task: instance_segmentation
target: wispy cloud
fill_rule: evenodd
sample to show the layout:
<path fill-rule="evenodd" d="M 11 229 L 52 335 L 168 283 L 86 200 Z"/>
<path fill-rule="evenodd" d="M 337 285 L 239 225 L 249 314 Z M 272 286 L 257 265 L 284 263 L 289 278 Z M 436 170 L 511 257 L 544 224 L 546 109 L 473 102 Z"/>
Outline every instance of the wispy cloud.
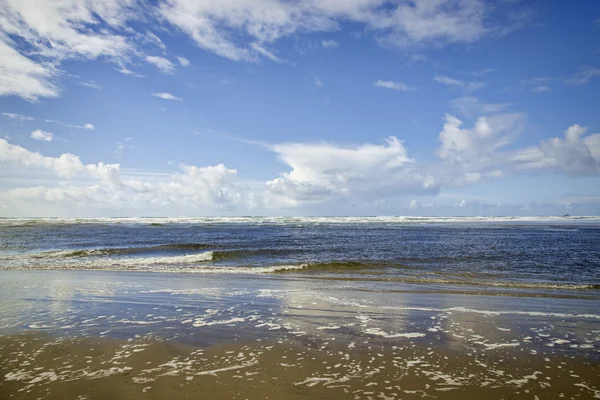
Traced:
<path fill-rule="evenodd" d="M 486 85 L 482 82 L 476 81 L 471 81 L 467 82 L 460 80 L 448 77 L 449 76 L 434 76 L 434 80 L 442 84 L 449 86 L 458 87 L 462 87 L 471 92 L 482 88 Z"/>
<path fill-rule="evenodd" d="M 528 87 L 530 91 L 535 92 L 546 92 L 552 90 L 548 83 L 554 79 L 547 77 L 536 77 L 534 78 L 528 79 L 521 81 L 522 84 Z"/>
<path fill-rule="evenodd" d="M 117 141 L 116 144 L 116 148 L 114 152 L 114 153 L 117 158 L 121 158 L 122 157 L 125 150 L 126 149 L 130 148 L 134 148 L 135 147 L 127 144 L 127 143 L 133 139 L 131 137 L 127 137 L 121 141 Z"/>
<path fill-rule="evenodd" d="M 190 65 L 190 64 L 189 60 L 183 57 L 177 57 L 178 60 L 182 66 L 186 67 Z"/>
<path fill-rule="evenodd" d="M 90 88 L 98 90 L 102 89 L 102 86 L 99 85 L 93 82 L 79 82 L 79 84 Z"/>
<path fill-rule="evenodd" d="M 145 41 L 151 43 L 155 45 L 159 48 L 164 51 L 166 50 L 166 46 L 159 37 L 152 32 L 151 31 L 147 31 L 145 36 L 144 37 Z"/>
<path fill-rule="evenodd" d="M 339 43 L 337 41 L 330 39 L 326 40 L 322 40 L 321 43 L 321 44 L 323 48 L 330 49 L 339 47 Z"/>
<path fill-rule="evenodd" d="M 318 87 L 322 87 L 323 86 L 323 82 L 317 77 L 313 77 L 311 78 L 307 78 L 305 79 L 314 85 Z"/>
<path fill-rule="evenodd" d="M 587 68 L 582 71 L 576 74 L 566 82 L 566 83 L 578 85 L 587 84 L 592 80 L 590 79 L 600 76 L 600 68 Z"/>
<path fill-rule="evenodd" d="M 465 82 L 455 79 L 445 76 L 436 76 L 435 75 L 434 80 L 442 84 L 450 86 L 463 86 Z"/>
<path fill-rule="evenodd" d="M 23 115 L 15 113 L 2 113 L 3 116 L 8 119 L 24 121 L 34 120 L 34 118 L 30 116 Z"/>
<path fill-rule="evenodd" d="M 257 53 L 270 60 L 278 63 L 282 63 L 285 61 L 278 57 L 270 51 L 268 50 L 263 46 L 258 43 L 252 43 L 251 46 Z"/>
<path fill-rule="evenodd" d="M 151 64 L 158 68 L 160 71 L 166 74 L 173 74 L 175 71 L 175 66 L 170 61 L 163 57 L 157 56 L 146 56 L 146 61 Z"/>
<path fill-rule="evenodd" d="M 96 129 L 94 125 L 90 123 L 87 123 L 83 125 L 78 125 L 68 124 L 60 121 L 48 119 L 45 122 L 57 124 L 61 125 L 65 127 L 79 129 L 92 130 Z"/>
<path fill-rule="evenodd" d="M 137 78 L 145 78 L 145 76 L 141 74 L 139 74 L 135 72 L 130 70 L 123 66 L 119 67 L 121 68 L 115 69 L 122 74 Z"/>
<path fill-rule="evenodd" d="M 416 90 L 416 87 L 413 87 L 409 86 L 402 82 L 390 81 L 382 80 L 378 80 L 373 82 L 373 85 L 379 87 L 390 89 L 398 91 L 403 91 L 405 92 L 412 91 Z"/>
<path fill-rule="evenodd" d="M 543 85 L 539 85 L 534 87 L 530 90 L 533 92 L 546 92 L 551 90 L 552 89 L 548 86 Z"/>
<path fill-rule="evenodd" d="M 482 114 L 492 114 L 505 111 L 513 104 L 509 103 L 489 103 L 482 101 L 475 97 L 460 97 L 450 101 L 450 105 L 459 110 L 464 115 L 470 117 Z"/>
<path fill-rule="evenodd" d="M 41 130 L 38 129 L 31 132 L 30 137 L 33 139 L 43 141 L 48 141 L 48 142 L 53 140 L 53 135 L 52 133 Z"/>
<path fill-rule="evenodd" d="M 496 70 L 491 68 L 488 68 L 480 70 L 476 71 L 474 71 L 471 73 L 475 76 L 480 76 L 487 75 L 487 74 L 495 72 Z"/>
<path fill-rule="evenodd" d="M 167 100 L 175 100 L 182 101 L 183 99 L 173 95 L 173 94 L 166 92 L 161 92 L 159 93 L 153 93 L 151 94 L 152 96 Z"/>

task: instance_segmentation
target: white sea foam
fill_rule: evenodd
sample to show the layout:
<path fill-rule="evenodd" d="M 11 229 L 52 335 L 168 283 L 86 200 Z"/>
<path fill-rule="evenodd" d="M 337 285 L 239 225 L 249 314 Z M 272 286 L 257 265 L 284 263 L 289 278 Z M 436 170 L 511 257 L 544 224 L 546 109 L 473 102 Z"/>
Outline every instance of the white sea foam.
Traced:
<path fill-rule="evenodd" d="M 409 333 L 387 333 L 383 331 L 379 328 L 369 328 L 365 330 L 365 333 L 372 335 L 381 336 L 387 338 L 401 338 L 399 337 L 408 338 L 414 338 L 423 337 L 426 335 L 423 333 L 419 333 L 415 332 Z"/>
<path fill-rule="evenodd" d="M 591 223 L 600 223 L 600 216 L 573 216 L 569 217 L 557 216 L 546 216 L 542 217 L 532 216 L 476 217 L 426 217 L 392 216 L 352 217 L 344 217 L 197 217 L 151 218 L 129 217 L 121 218 L 0 218 L 0 226 L 13 226 L 47 224 L 104 224 L 127 225 L 158 225 L 181 224 L 242 224 L 265 225 L 290 225 L 299 226 L 304 225 L 337 224 L 413 224 L 436 223 L 470 223 L 474 222 L 533 223 L 550 222 L 554 224 L 563 222 L 571 224 L 580 222 Z"/>
<path fill-rule="evenodd" d="M 578 314 L 568 313 L 548 312 L 534 311 L 512 310 L 502 310 L 496 311 L 490 310 L 472 309 L 464 307 L 439 308 L 415 307 L 379 306 L 378 308 L 383 309 L 403 310 L 410 311 L 437 312 L 444 312 L 448 313 L 457 312 L 482 314 L 488 316 L 511 315 L 521 315 L 545 317 L 568 318 L 600 319 L 600 314 Z"/>

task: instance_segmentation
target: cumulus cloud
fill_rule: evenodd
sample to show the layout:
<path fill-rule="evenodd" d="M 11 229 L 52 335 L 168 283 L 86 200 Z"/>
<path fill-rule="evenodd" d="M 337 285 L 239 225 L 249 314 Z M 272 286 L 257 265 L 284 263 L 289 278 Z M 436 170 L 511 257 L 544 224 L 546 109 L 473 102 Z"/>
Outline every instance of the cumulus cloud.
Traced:
<path fill-rule="evenodd" d="M 182 98 L 177 97 L 170 93 L 166 92 L 162 92 L 158 93 L 153 93 L 152 96 L 167 100 L 175 100 L 182 101 Z"/>
<path fill-rule="evenodd" d="M 444 126 L 438 137 L 440 145 L 435 153 L 443 161 L 460 166 L 466 171 L 473 171 L 477 173 L 486 168 L 493 167 L 497 161 L 496 152 L 511 142 L 515 135 L 519 133 L 524 115 L 516 113 L 479 117 L 472 128 L 462 128 L 463 122 L 451 114 L 446 114 Z"/>
<path fill-rule="evenodd" d="M 38 129 L 31 132 L 30 137 L 33 139 L 43 141 L 52 141 L 53 139 L 53 135 L 52 133 L 43 131 Z"/>
<path fill-rule="evenodd" d="M 374 82 L 373 81 L 373 85 L 379 87 L 390 89 L 398 91 L 413 91 L 417 89 L 415 87 L 411 87 L 402 82 L 389 81 L 383 80 L 378 80 Z"/>
<path fill-rule="evenodd" d="M 324 143 L 319 144 L 293 143 L 272 145 L 270 149 L 277 154 L 278 158 L 292 170 L 267 183 L 267 189 L 275 203 L 293 206 L 303 201 L 323 201 L 340 196 L 344 197 L 355 196 L 362 198 L 371 198 L 393 196 L 410 193 L 435 194 L 438 188 L 432 175 L 418 169 L 413 160 L 409 158 L 402 142 L 395 137 L 389 137 L 383 145 L 366 144 L 348 147 Z"/>
<path fill-rule="evenodd" d="M 14 120 L 27 121 L 34 120 L 34 118 L 33 117 L 15 113 L 2 113 L 2 114 L 5 118 Z"/>
<path fill-rule="evenodd" d="M 45 122 L 57 124 L 68 128 L 82 129 L 89 130 L 95 130 L 95 126 L 94 125 L 90 123 L 86 123 L 82 125 L 76 125 L 70 124 L 55 120 L 47 119 Z"/>
<path fill-rule="evenodd" d="M 179 171 L 173 173 L 139 174 L 131 178 L 123 177 L 118 164 L 83 164 L 79 157 L 69 153 L 54 157 L 48 157 L 0 139 L 0 165 L 31 171 L 48 171 L 63 180 L 56 186 L 23 187 L 0 193 L 0 200 L 16 209 L 31 210 L 34 205 L 47 204 L 45 210 L 63 204 L 62 210 L 72 211 L 72 207 L 79 207 L 83 210 L 109 209 L 113 210 L 156 210 L 183 213 L 217 213 L 223 211 L 234 213 L 284 209 L 329 210 L 339 203 L 372 207 L 380 205 L 411 210 L 423 210 L 434 202 L 417 200 L 406 203 L 412 197 L 437 195 L 442 188 L 471 185 L 483 180 L 496 179 L 516 170 L 547 170 L 576 176 L 600 173 L 600 134 L 588 134 L 585 127 L 574 125 L 568 128 L 562 138 L 552 138 L 537 145 L 516 150 L 507 150 L 507 144 L 511 143 L 520 130 L 524 116 L 518 113 L 480 116 L 470 128 L 454 115 L 446 115 L 438 139 L 437 162 L 425 163 L 410 157 L 404 143 L 396 137 L 390 137 L 382 143 L 347 145 L 332 143 L 254 143 L 271 151 L 285 167 L 278 177 L 267 181 L 255 182 L 241 179 L 236 170 L 221 164 L 210 166 L 181 165 Z M 455 207 L 483 211 L 493 209 L 473 201 L 457 202 Z M 87 186 L 76 185 L 75 179 L 98 180 Z M 126 138 L 117 146 L 128 146 Z M 499 209 L 508 214 L 510 207 Z"/>
<path fill-rule="evenodd" d="M 146 56 L 146 61 L 151 64 L 158 68 L 160 71 L 166 74 L 173 74 L 175 71 L 175 67 L 170 61 L 163 57 L 157 56 Z"/>
<path fill-rule="evenodd" d="M 584 136 L 587 131 L 587 128 L 576 124 L 569 127 L 564 133 L 564 138 L 554 137 L 543 141 L 537 146 L 530 147 L 516 151 L 511 156 L 511 161 L 517 164 L 520 168 L 527 169 L 552 169 L 573 176 L 596 174 L 600 173 L 600 133 Z"/>
<path fill-rule="evenodd" d="M 20 146 L 10 144 L 5 139 L 0 139 L 0 163 L 27 168 L 33 168 L 44 169 L 52 172 L 62 178 L 72 178 L 79 174 L 86 174 L 90 176 L 96 177 L 112 185 L 116 185 L 120 184 L 120 166 L 117 164 L 105 164 L 101 162 L 97 164 L 90 164 L 84 165 L 78 156 L 68 153 L 63 154 L 58 157 L 49 157 L 43 156 L 39 153 L 30 151 Z"/>

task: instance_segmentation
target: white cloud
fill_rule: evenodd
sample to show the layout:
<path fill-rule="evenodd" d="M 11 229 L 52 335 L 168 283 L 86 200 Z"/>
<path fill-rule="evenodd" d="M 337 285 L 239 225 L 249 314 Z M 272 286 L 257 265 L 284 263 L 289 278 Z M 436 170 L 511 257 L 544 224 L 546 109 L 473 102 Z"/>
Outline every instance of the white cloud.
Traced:
<path fill-rule="evenodd" d="M 190 64 L 189 60 L 183 57 L 177 57 L 178 60 L 182 66 L 186 67 L 190 65 Z"/>
<path fill-rule="evenodd" d="M 467 90 L 471 92 L 482 88 L 486 85 L 483 82 L 473 81 L 467 83 Z"/>
<path fill-rule="evenodd" d="M 272 61 L 279 63 L 283 63 L 284 61 L 260 44 L 255 42 L 251 44 L 251 48 L 258 54 Z"/>
<path fill-rule="evenodd" d="M 96 1 L 78 0 L 57 1 L 49 0 L 24 1 L 12 0 L 4 0 L 0 9 L 0 95 L 17 95 L 29 101 L 36 101 L 40 98 L 59 96 L 59 91 L 53 81 L 60 73 L 58 66 L 66 59 L 83 59 L 92 60 L 101 58 L 124 65 L 136 51 L 135 46 L 127 39 L 125 22 L 137 18 L 141 10 L 133 8 L 138 4 L 135 0 L 100 0 Z"/>
<path fill-rule="evenodd" d="M 151 64 L 155 66 L 164 73 L 169 74 L 173 74 L 175 71 L 175 67 L 170 61 L 165 58 L 158 56 L 146 56 L 146 61 Z"/>
<path fill-rule="evenodd" d="M 438 137 L 440 144 L 436 152 L 439 158 L 444 161 L 461 167 L 462 171 L 479 172 L 488 168 L 496 168 L 498 160 L 496 152 L 511 142 L 515 135 L 519 134 L 521 127 L 521 123 L 524 118 L 523 114 L 514 113 L 510 114 L 502 114 L 491 116 L 486 116 L 478 118 L 473 128 L 462 128 L 463 122 L 455 116 L 447 114 L 443 128 Z M 472 174 L 471 178 L 476 177 Z M 468 176 L 464 177 L 469 180 Z"/>
<path fill-rule="evenodd" d="M 93 89 L 99 90 L 103 87 L 93 82 L 79 82 L 81 86 L 82 85 Z"/>
<path fill-rule="evenodd" d="M 28 101 L 34 102 L 43 97 L 57 97 L 59 94 L 59 90 L 52 81 L 56 75 L 56 71 L 52 66 L 35 62 L 13 49 L 5 37 L 0 32 L 0 96 L 18 96 Z M 0 18 L 0 27 L 2 24 L 2 18 Z"/>
<path fill-rule="evenodd" d="M 270 147 L 282 162 L 292 169 L 280 177 L 267 182 L 268 201 L 272 204 L 283 206 L 295 206 L 304 202 L 320 202 L 338 197 L 369 198 L 386 197 L 409 193 L 435 194 L 438 188 L 434 178 L 429 174 L 418 170 L 413 160 L 409 158 L 402 142 L 394 137 L 389 137 L 384 145 L 368 144 L 348 147 L 325 143 L 319 144 L 293 143 L 274 145 Z"/>
<path fill-rule="evenodd" d="M 445 76 L 434 76 L 434 80 L 440 83 L 448 86 L 459 87 L 464 88 L 468 92 L 472 92 L 482 88 L 486 85 L 482 82 L 476 81 L 471 81 L 467 82 L 459 80 Z"/>
<path fill-rule="evenodd" d="M 184 99 L 174 96 L 173 94 L 166 92 L 162 92 L 158 93 L 153 93 L 152 96 L 167 100 L 176 100 L 181 101 Z"/>
<path fill-rule="evenodd" d="M 479 99 L 475 97 L 464 96 L 451 100 L 449 104 L 461 111 L 462 114 L 470 117 L 475 115 L 499 113 L 504 111 L 512 105 L 511 103 L 488 103 L 480 101 Z"/>
<path fill-rule="evenodd" d="M 576 124 L 569 127 L 564 133 L 564 139 L 555 137 L 542 141 L 538 146 L 534 146 L 512 152 L 510 160 L 522 169 L 552 169 L 573 176 L 596 174 L 600 173 L 600 133 L 584 136 L 588 128 Z"/>
<path fill-rule="evenodd" d="M 191 37 L 199 47 L 223 57 L 238 61 L 254 61 L 271 53 L 264 53 L 265 46 L 282 38 L 301 32 L 321 32 L 337 30 L 342 21 L 360 24 L 374 32 L 385 42 L 398 46 L 409 46 L 423 44 L 471 43 L 489 35 L 499 35 L 506 32 L 505 26 L 489 26 L 490 14 L 502 7 L 492 7 L 480 0 L 450 0 L 430 2 L 405 2 L 394 4 L 371 0 L 335 1 L 337 0 L 287 2 L 271 0 L 259 1 L 222 0 L 217 2 L 205 0 L 172 0 L 159 4 L 159 12 L 167 21 Z"/>
<path fill-rule="evenodd" d="M 600 68 L 587 68 L 582 71 L 576 74 L 570 79 L 566 83 L 578 85 L 587 84 L 592 80 L 590 79 L 600 76 Z"/>
<path fill-rule="evenodd" d="M 495 72 L 496 70 L 491 68 L 488 68 L 480 70 L 476 71 L 474 71 L 471 73 L 475 76 L 480 76 L 487 75 L 487 74 Z"/>
<path fill-rule="evenodd" d="M 130 148 L 134 148 L 133 146 L 126 144 L 132 140 L 132 139 L 133 138 L 129 137 L 127 138 L 126 138 L 121 141 L 117 141 L 116 144 L 116 148 L 114 152 L 115 156 L 118 158 L 122 157 L 125 150 L 125 149 Z"/>
<path fill-rule="evenodd" d="M 332 39 L 327 39 L 329 40 L 322 40 L 321 43 L 322 47 L 328 49 L 337 48 L 339 47 L 339 43 L 336 41 Z"/>
<path fill-rule="evenodd" d="M 513 113 L 479 117 L 472 127 L 464 127 L 462 121 L 449 114 L 439 135 L 438 162 L 423 163 L 411 158 L 403 142 L 395 137 L 390 137 L 382 144 L 343 145 L 331 143 L 281 143 L 277 144 L 253 143 L 268 148 L 288 169 L 274 179 L 261 182 L 242 180 L 236 170 L 221 165 L 205 166 L 181 165 L 179 172 L 154 174 L 130 174 L 131 178 L 122 176 L 119 165 L 83 164 L 78 156 L 66 153 L 56 157 L 47 157 L 0 139 L 0 166 L 22 171 L 48 171 L 60 178 L 56 186 L 26 187 L 0 192 L 0 201 L 10 205 L 5 210 L 21 210 L 25 214 L 35 209 L 46 210 L 45 215 L 59 207 L 57 214 L 109 209 L 106 213 L 122 212 L 135 213 L 141 211 L 184 213 L 250 213 L 254 210 L 279 210 L 290 207 L 300 210 L 329 210 L 342 203 L 354 207 L 394 206 L 409 210 L 423 210 L 435 204 L 424 204 L 419 200 L 409 201 L 410 196 L 430 196 L 438 194 L 440 187 L 471 185 L 483 180 L 496 179 L 513 170 L 548 170 L 576 176 L 600 173 L 600 133 L 587 135 L 584 127 L 573 125 L 565 133 L 564 138 L 552 138 L 535 146 L 507 151 L 507 146 L 519 132 L 524 115 Z M 462 195 L 455 207 L 492 210 L 482 203 L 470 201 L 461 202 Z M 117 142 L 117 153 L 127 148 L 130 138 Z M 98 180 L 87 186 L 77 185 L 83 181 Z"/>
<path fill-rule="evenodd" d="M 153 44 L 159 48 L 164 51 L 166 50 L 166 46 L 158 36 L 156 36 L 153 32 L 149 31 L 148 30 L 144 36 L 145 41 L 146 41 Z"/>
<path fill-rule="evenodd" d="M 549 86 L 541 85 L 537 86 L 536 86 L 531 89 L 532 92 L 543 92 L 550 91 L 551 89 Z"/>
<path fill-rule="evenodd" d="M 374 84 L 372 85 L 380 87 L 394 90 L 399 91 L 413 91 L 417 89 L 415 87 L 411 87 L 402 82 L 388 81 L 380 80 L 378 80 L 372 83 Z"/>
<path fill-rule="evenodd" d="M 87 123 L 83 125 L 78 125 L 68 124 L 60 121 L 48 119 L 44 122 L 57 124 L 65 127 L 79 129 L 91 130 L 95 130 L 95 126 L 91 123 Z"/>
<path fill-rule="evenodd" d="M 80 161 L 79 157 L 69 153 L 65 153 L 58 157 L 47 157 L 43 156 L 39 153 L 32 152 L 20 146 L 10 144 L 5 139 L 0 139 L 0 163 L 12 165 L 19 167 L 44 169 L 52 172 L 62 178 L 72 178 L 80 174 L 96 177 L 112 185 L 120 185 L 119 164 L 105 164 L 101 162 L 97 164 L 89 164 L 85 165 Z"/>
<path fill-rule="evenodd" d="M 462 81 L 445 76 L 436 76 L 435 75 L 434 80 L 440 83 L 450 86 L 463 86 L 465 83 Z"/>
<path fill-rule="evenodd" d="M 30 137 L 36 140 L 45 141 L 52 141 L 53 139 L 53 135 L 52 133 L 43 131 L 38 129 L 31 132 Z"/>
<path fill-rule="evenodd" d="M 13 36 L 19 36 L 33 46 L 39 55 L 58 60 L 75 57 L 82 57 L 90 59 L 95 59 L 102 56 L 118 59 L 124 58 L 127 53 L 133 49 L 123 36 L 114 33 L 114 29 L 121 27 L 129 17 L 133 17 L 133 12 L 131 8 L 133 1 L 126 1 L 102 0 L 91 2 L 87 2 L 83 0 L 75 0 L 60 2 L 49 0 L 35 1 L 35 7 L 27 1 L 5 1 L 3 7 L 3 11 L 0 15 L 0 25 L 5 34 Z M 101 24 L 105 24 L 105 29 L 100 28 Z"/>
<path fill-rule="evenodd" d="M 2 113 L 2 114 L 5 118 L 14 120 L 27 121 L 34 120 L 34 118 L 30 116 L 23 115 L 15 113 Z"/>
<path fill-rule="evenodd" d="M 122 74 L 137 78 L 145 78 L 145 76 L 137 73 L 128 69 L 124 66 L 120 66 L 120 68 L 116 69 L 116 70 Z"/>
<path fill-rule="evenodd" d="M 307 78 L 308 81 L 318 87 L 322 87 L 323 86 L 323 82 L 317 77 L 312 77 L 314 78 Z"/>

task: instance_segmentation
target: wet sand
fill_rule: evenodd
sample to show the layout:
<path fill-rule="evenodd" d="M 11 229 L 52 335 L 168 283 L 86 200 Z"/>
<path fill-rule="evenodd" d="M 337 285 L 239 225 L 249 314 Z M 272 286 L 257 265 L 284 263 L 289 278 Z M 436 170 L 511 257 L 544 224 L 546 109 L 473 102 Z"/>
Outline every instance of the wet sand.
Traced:
<path fill-rule="evenodd" d="M 0 279 L 0 399 L 119 399 L 130 398 L 293 399 L 300 398 L 373 399 L 463 398 L 516 399 L 600 399 L 600 318 L 597 299 L 549 297 L 532 298 L 448 293 L 437 291 L 391 291 L 381 284 L 254 277 L 193 276 L 131 273 L 57 271 L 1 272 Z"/>
<path fill-rule="evenodd" d="M 409 341 L 363 343 L 255 341 L 251 343 L 227 343 L 206 347 L 186 345 L 176 341 L 139 338 L 128 340 L 89 338 L 58 338 L 43 334 L 25 333 L 0 338 L 0 398 L 7 399 L 112 399 L 125 398 L 138 399 L 192 398 L 233 399 L 303 399 L 307 398 L 366 399 L 405 399 L 430 398 L 449 399 L 482 398 L 499 399 L 600 398 L 600 391 L 596 390 L 600 367 L 598 363 L 565 355 L 541 356 L 526 354 L 514 348 L 499 349 L 495 351 L 459 351 L 416 344 Z"/>

